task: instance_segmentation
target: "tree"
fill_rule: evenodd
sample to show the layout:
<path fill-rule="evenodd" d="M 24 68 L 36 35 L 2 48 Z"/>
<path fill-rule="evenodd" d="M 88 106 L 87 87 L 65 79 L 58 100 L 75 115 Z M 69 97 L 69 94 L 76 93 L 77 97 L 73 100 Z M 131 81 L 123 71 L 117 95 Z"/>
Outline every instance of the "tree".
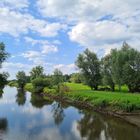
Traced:
<path fill-rule="evenodd" d="M 49 78 L 44 78 L 38 77 L 40 78 L 35 78 L 37 79 L 32 80 L 33 88 L 33 92 L 36 93 L 42 93 L 44 88 L 46 87 L 51 88 L 52 86 L 52 80 Z"/>
<path fill-rule="evenodd" d="M 16 76 L 19 89 L 20 87 L 22 90 L 27 82 L 27 78 L 26 75 L 24 71 L 19 71 Z"/>
<path fill-rule="evenodd" d="M 31 70 L 30 75 L 31 80 L 33 80 L 40 77 L 42 78 L 45 77 L 44 70 L 45 69 L 41 66 L 37 66 L 35 67 Z"/>
<path fill-rule="evenodd" d="M 0 45 L 0 69 L 2 67 L 2 63 L 7 59 L 9 55 L 5 50 L 5 44 L 1 42 Z M 9 74 L 5 72 L 1 73 L 0 74 L 0 88 L 3 89 L 5 85 L 6 83 L 7 85 L 7 79 L 9 76 Z"/>
<path fill-rule="evenodd" d="M 1 42 L 0 45 L 0 69 L 2 64 L 6 59 L 7 59 L 9 55 L 5 50 L 5 44 Z"/>
<path fill-rule="evenodd" d="M 84 77 L 86 81 L 87 85 L 88 85 L 92 88 L 91 89 L 95 88 L 93 89 L 97 90 L 98 88 L 98 84 L 99 86 L 101 78 L 100 71 L 100 63 L 95 53 L 92 52 L 87 49 L 86 49 L 83 54 L 79 54 L 78 58 L 77 59 L 76 64 L 80 70 Z"/>
<path fill-rule="evenodd" d="M 63 77 L 63 73 L 58 69 L 56 69 L 54 70 L 53 79 L 53 83 L 54 85 L 58 85 L 64 81 Z"/>
<path fill-rule="evenodd" d="M 129 58 L 128 59 L 128 54 L 131 49 L 129 45 L 125 42 L 124 42 L 121 49 L 119 50 L 114 49 L 111 51 L 112 63 L 112 69 L 113 81 L 118 85 L 119 89 L 119 91 L 121 91 L 121 87 L 124 83 L 123 74 L 125 73 L 123 72 L 124 66 L 128 60 Z"/>
<path fill-rule="evenodd" d="M 128 60 L 125 64 L 123 68 L 123 78 L 124 82 L 128 87 L 130 92 L 140 92 L 140 52 L 138 52 L 138 51 L 131 48 L 128 53 Z"/>
<path fill-rule="evenodd" d="M 5 72 L 1 73 L 0 74 L 0 89 L 3 89 L 4 87 L 8 82 L 7 80 L 9 76 L 9 74 Z"/>
<path fill-rule="evenodd" d="M 82 83 L 83 79 L 83 75 L 80 73 L 75 73 L 71 74 L 71 76 L 70 81 L 76 83 Z"/>
<path fill-rule="evenodd" d="M 103 80 L 103 84 L 108 85 L 109 85 L 112 91 L 116 90 L 115 89 L 115 84 L 113 80 L 113 76 L 112 63 L 112 56 L 109 54 L 105 56 L 102 60 L 102 70 Z"/>

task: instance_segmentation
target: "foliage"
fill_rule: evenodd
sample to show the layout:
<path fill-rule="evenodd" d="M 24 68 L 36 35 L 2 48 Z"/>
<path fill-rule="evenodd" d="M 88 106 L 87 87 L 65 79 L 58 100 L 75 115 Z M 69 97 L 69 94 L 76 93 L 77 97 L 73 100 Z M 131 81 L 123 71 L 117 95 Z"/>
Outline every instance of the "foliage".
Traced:
<path fill-rule="evenodd" d="M 76 64 L 81 71 L 82 73 L 85 78 L 87 85 L 89 85 L 91 88 L 92 89 L 94 88 L 96 91 L 98 88 L 98 84 L 99 86 L 101 78 L 100 71 L 100 63 L 95 53 L 92 52 L 87 49 L 86 49 L 83 54 L 79 54 L 78 58 L 77 59 Z"/>
<path fill-rule="evenodd" d="M 112 62 L 112 58 L 110 54 L 106 55 L 104 58 L 103 57 L 101 62 L 102 66 L 102 75 L 103 79 L 101 80 L 103 80 L 103 84 L 105 85 L 109 85 L 112 91 L 114 91 L 115 85 L 114 80 L 113 82 L 113 77 Z"/>
<path fill-rule="evenodd" d="M 32 83 L 27 83 L 24 88 L 26 91 L 33 92 L 33 87 Z"/>
<path fill-rule="evenodd" d="M 30 73 L 30 79 L 33 80 L 37 78 L 41 78 L 39 77 L 44 78 L 45 77 L 44 70 L 45 69 L 41 66 L 37 66 L 33 68 L 32 69 Z"/>
<path fill-rule="evenodd" d="M 9 55 L 5 50 L 5 44 L 1 42 L 0 45 L 0 69 L 2 64 L 6 59 L 7 59 Z"/>
<path fill-rule="evenodd" d="M 18 87 L 18 84 L 16 80 L 12 80 L 8 82 L 8 85 L 11 87 Z"/>
<path fill-rule="evenodd" d="M 63 73 L 58 69 L 55 69 L 54 72 L 53 76 L 52 74 L 53 81 L 53 85 L 57 85 L 63 82 L 64 81 L 63 77 Z"/>
<path fill-rule="evenodd" d="M 9 76 L 9 74 L 4 72 L 2 73 L 0 73 L 0 89 L 4 88 L 4 86 L 8 83 L 7 79 Z"/>
<path fill-rule="evenodd" d="M 43 92 L 44 87 L 51 87 L 52 83 L 50 83 L 50 79 L 46 78 L 43 78 L 39 77 L 40 78 L 37 78 L 33 80 L 32 79 L 33 91 L 35 93 L 39 93 Z"/>
<path fill-rule="evenodd" d="M 43 91 L 44 93 L 51 94 L 55 94 L 56 92 L 56 90 L 55 89 L 51 89 L 47 87 L 45 87 Z"/>
<path fill-rule="evenodd" d="M 83 81 L 83 75 L 79 73 L 75 73 L 71 74 L 70 82 L 78 83 L 82 83 Z"/>
<path fill-rule="evenodd" d="M 26 75 L 24 71 L 19 71 L 16 76 L 18 85 L 18 87 L 23 89 L 25 85 L 27 82 Z"/>

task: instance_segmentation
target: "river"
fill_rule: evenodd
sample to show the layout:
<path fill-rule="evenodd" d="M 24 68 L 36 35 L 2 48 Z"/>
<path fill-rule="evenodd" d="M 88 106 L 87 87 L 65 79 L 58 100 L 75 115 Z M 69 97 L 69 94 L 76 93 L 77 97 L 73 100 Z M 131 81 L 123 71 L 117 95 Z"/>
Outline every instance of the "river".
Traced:
<path fill-rule="evenodd" d="M 0 98 L 0 140 L 140 140 L 140 128 L 130 124 L 120 119 L 112 117 L 99 114 L 95 112 L 79 109 L 75 107 L 71 106 L 67 104 L 63 104 L 60 102 L 43 100 L 42 97 L 32 94 L 28 92 L 24 93 L 17 92 L 16 88 L 5 87 L 3 93 Z"/>

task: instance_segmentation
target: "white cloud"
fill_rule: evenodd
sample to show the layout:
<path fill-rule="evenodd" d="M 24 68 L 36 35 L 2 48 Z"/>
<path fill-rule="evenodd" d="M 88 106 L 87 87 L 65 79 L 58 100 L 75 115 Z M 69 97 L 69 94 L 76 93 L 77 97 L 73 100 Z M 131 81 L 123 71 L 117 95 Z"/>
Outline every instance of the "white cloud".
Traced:
<path fill-rule="evenodd" d="M 16 75 L 17 72 L 23 70 L 28 74 L 31 69 L 33 66 L 33 65 L 26 64 L 13 62 L 4 62 L 3 65 L 2 69 L 0 69 L 0 72 L 4 72 L 2 71 L 7 72 L 10 74 L 10 79 L 14 79 Z"/>
<path fill-rule="evenodd" d="M 128 0 L 87 0 L 73 0 L 69 1 L 63 0 L 56 1 L 58 0 L 38 0 L 37 4 L 38 6 L 39 11 L 45 16 L 50 17 L 66 18 L 68 20 L 80 21 L 87 20 L 92 20 L 94 21 L 99 18 L 105 15 L 110 14 L 111 14 L 117 17 L 127 17 L 132 15 L 135 10 L 139 9 L 140 1 L 138 0 L 132 0 L 134 1 Z"/>
<path fill-rule="evenodd" d="M 42 53 L 45 54 L 46 54 L 50 53 L 55 52 L 53 53 L 58 52 L 58 48 L 56 46 L 52 45 L 46 45 L 41 48 L 43 48 Z"/>
<path fill-rule="evenodd" d="M 71 31 L 68 33 L 71 40 L 78 43 L 82 46 L 89 48 L 97 52 L 99 50 L 104 48 L 107 53 L 111 48 L 118 47 L 119 47 L 120 43 L 121 43 L 124 41 L 131 39 L 131 38 L 133 34 L 134 33 L 130 33 L 129 28 L 128 28 L 124 25 L 116 22 L 114 21 L 100 21 L 96 22 L 81 22 L 77 24 L 77 25 L 73 27 Z"/>
<path fill-rule="evenodd" d="M 35 33 L 39 33 L 37 34 L 44 37 L 52 37 L 56 36 L 61 29 L 65 29 L 67 27 L 63 24 L 57 23 L 50 23 L 44 20 L 38 19 L 29 14 L 25 13 L 24 14 L 19 12 L 19 11 L 10 10 L 9 8 L 5 7 L 1 8 L 0 9 L 0 28 L 1 26 L 0 31 L 2 33 L 7 33 L 13 36 L 17 37 L 22 34 L 28 34 L 29 30 Z"/>
<path fill-rule="evenodd" d="M 58 65 L 54 65 L 53 68 L 54 69 L 58 69 L 62 71 L 64 75 L 65 74 L 69 74 L 73 73 L 77 71 L 75 64 L 66 64 L 68 65 L 64 64 L 56 64 Z"/>
<path fill-rule="evenodd" d="M 104 49 L 105 53 L 108 52 L 112 48 L 116 47 L 118 48 L 123 41 L 133 42 L 135 40 L 139 40 L 140 38 L 140 32 L 139 28 L 140 18 L 140 1 L 138 0 L 103 0 L 74 0 L 70 1 L 62 0 L 56 1 L 58 0 L 38 0 L 37 4 L 38 8 L 38 9 L 43 16 L 48 17 L 52 17 L 65 20 L 70 26 L 72 24 L 71 30 L 69 32 L 69 36 L 71 40 L 78 43 L 82 46 L 87 47 L 97 52 L 102 49 Z M 140 40 L 136 42 L 140 44 Z M 139 45 L 135 43 L 135 45 L 137 45 L 138 46 Z"/>
<path fill-rule="evenodd" d="M 26 51 L 28 52 L 21 54 L 24 56 L 22 57 L 29 58 L 29 60 L 31 60 L 37 57 L 40 57 L 40 53 L 37 51 Z"/>
<path fill-rule="evenodd" d="M 0 0 L 0 7 L 9 7 L 11 9 L 17 9 L 15 10 L 23 8 L 27 8 L 29 4 L 28 0 Z"/>

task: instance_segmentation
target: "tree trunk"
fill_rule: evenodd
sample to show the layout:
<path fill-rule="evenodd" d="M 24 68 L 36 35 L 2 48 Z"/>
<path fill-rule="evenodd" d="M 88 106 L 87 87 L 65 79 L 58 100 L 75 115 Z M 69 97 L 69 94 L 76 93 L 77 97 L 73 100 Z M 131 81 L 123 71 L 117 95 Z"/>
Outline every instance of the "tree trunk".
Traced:
<path fill-rule="evenodd" d="M 94 89 L 97 90 L 98 90 L 98 86 L 94 86 Z"/>
<path fill-rule="evenodd" d="M 111 86 L 111 89 L 114 93 L 115 89 L 115 85 L 113 83 Z"/>
<path fill-rule="evenodd" d="M 122 89 L 121 84 L 117 85 L 119 86 L 119 91 L 123 90 Z"/>

